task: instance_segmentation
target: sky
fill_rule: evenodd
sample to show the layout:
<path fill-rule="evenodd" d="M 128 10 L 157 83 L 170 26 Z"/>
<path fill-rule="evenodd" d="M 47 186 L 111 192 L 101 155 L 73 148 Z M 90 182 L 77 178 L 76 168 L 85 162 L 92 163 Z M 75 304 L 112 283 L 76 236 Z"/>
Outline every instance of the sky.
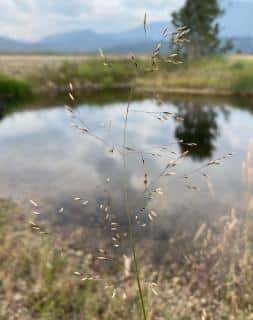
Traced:
<path fill-rule="evenodd" d="M 185 0 L 0 0 L 0 32 L 1 36 L 6 36 L 17 39 L 36 40 L 48 35 L 56 33 L 79 29 L 90 29 L 100 32 L 107 32 L 124 31 L 143 23 L 144 12 L 147 12 L 149 21 L 166 21 L 170 16 L 171 12 L 183 5 Z"/>

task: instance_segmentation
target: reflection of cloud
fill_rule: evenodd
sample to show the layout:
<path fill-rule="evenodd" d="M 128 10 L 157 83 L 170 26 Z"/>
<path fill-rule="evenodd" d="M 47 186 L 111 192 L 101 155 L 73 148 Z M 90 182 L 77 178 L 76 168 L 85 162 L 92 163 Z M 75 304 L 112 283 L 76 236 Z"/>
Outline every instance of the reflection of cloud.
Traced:
<path fill-rule="evenodd" d="M 68 125 L 67 118 L 60 108 L 55 108 L 50 110 L 50 112 L 46 113 L 44 111 L 30 112 L 29 111 L 20 113 L 18 112 L 11 115 L 5 118 L 3 123 L 1 123 L 0 130 L 0 136 L 6 138 L 15 137 L 37 133 L 50 127 L 56 127 L 59 123 L 61 127 L 65 117 L 66 126 Z M 22 117 L 22 121 L 20 121 L 20 117 Z M 59 118 L 61 118 L 60 124 L 59 122 Z"/>
<path fill-rule="evenodd" d="M 222 127 L 222 143 L 227 144 L 230 149 L 239 149 L 241 152 L 245 150 L 245 144 L 241 142 L 243 141 L 246 143 L 253 137 L 252 128 L 252 117 L 250 113 L 246 111 L 244 112 L 235 109 L 231 114 L 229 122 L 224 121 L 220 120 L 220 124 Z"/>
<path fill-rule="evenodd" d="M 9 197 L 27 204 L 32 197 L 41 203 L 43 209 L 55 219 L 58 208 L 64 207 L 63 222 L 93 225 L 98 221 L 103 221 L 104 216 L 98 206 L 101 202 L 110 205 L 112 214 L 124 221 L 123 168 L 121 154 L 109 152 L 109 145 L 122 144 L 125 110 L 125 104 L 114 104 L 105 108 L 81 106 L 76 110 L 87 126 L 98 135 L 106 137 L 110 142 L 108 146 L 86 135 L 82 135 L 70 126 L 70 120 L 64 109 L 60 107 L 46 110 L 19 112 L 5 118 L 0 124 L 1 147 L 0 162 L 0 192 L 2 197 Z M 231 115 L 227 123 L 223 118 L 216 107 L 220 136 L 214 141 L 215 149 L 213 156 L 215 158 L 232 151 L 237 155 L 226 162 L 223 166 L 207 169 L 215 190 L 216 198 L 212 199 L 208 193 L 208 188 L 204 177 L 198 173 L 186 181 L 181 177 L 205 163 L 201 161 L 194 162 L 189 157 L 179 166 L 173 169 L 177 175 L 159 179 L 153 187 L 163 187 L 164 196 L 156 196 L 150 201 L 143 198 L 144 184 L 144 173 L 148 172 L 148 182 L 157 177 L 170 159 L 171 155 L 164 151 L 161 157 L 156 158 L 144 154 L 145 162 L 144 167 L 140 155 L 129 154 L 127 158 L 129 198 L 130 209 L 140 209 L 147 204 L 148 210 L 154 209 L 159 214 L 153 225 L 154 230 L 162 231 L 165 239 L 170 232 L 186 229 L 197 224 L 204 219 L 213 219 L 215 215 L 227 213 L 227 208 L 240 199 L 240 164 L 247 146 L 248 139 L 251 135 L 251 115 L 245 111 L 230 109 Z M 174 134 L 176 123 L 172 120 L 161 122 L 152 116 L 131 110 L 146 111 L 176 110 L 176 107 L 168 103 L 159 109 L 151 100 L 140 102 L 134 102 L 130 109 L 128 128 L 128 145 L 153 151 L 156 144 L 168 145 L 175 141 Z M 73 200 L 74 195 L 90 201 L 86 207 Z M 185 183 L 200 187 L 200 191 L 191 191 L 186 188 Z M 169 150 L 179 151 L 176 143 Z M 238 137 L 241 144 L 234 143 L 234 137 Z M 110 176 L 110 182 L 106 183 L 106 178 Z"/>

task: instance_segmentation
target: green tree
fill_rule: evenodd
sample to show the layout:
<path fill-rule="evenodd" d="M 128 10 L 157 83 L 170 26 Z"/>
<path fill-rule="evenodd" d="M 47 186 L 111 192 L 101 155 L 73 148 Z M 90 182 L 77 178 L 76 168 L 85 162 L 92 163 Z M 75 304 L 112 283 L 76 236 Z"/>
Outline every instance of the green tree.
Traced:
<path fill-rule="evenodd" d="M 219 5 L 218 0 L 186 0 L 185 4 L 179 11 L 172 13 L 172 21 L 173 25 L 177 28 L 184 26 L 186 26 L 191 29 L 188 38 L 189 42 L 185 47 L 186 52 L 188 55 L 197 57 L 207 55 L 216 54 L 231 49 L 231 43 L 226 43 L 222 48 L 219 38 L 219 33 L 220 29 L 219 27 L 218 18 L 224 14 L 224 10 L 221 9 Z"/>

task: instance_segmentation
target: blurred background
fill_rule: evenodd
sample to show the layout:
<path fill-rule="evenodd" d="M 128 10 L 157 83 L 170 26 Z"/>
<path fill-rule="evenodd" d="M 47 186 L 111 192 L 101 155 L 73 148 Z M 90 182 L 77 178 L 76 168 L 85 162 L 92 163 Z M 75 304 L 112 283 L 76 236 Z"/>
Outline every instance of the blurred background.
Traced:
<path fill-rule="evenodd" d="M 172 13 L 179 10 L 185 3 L 185 1 L 165 1 L 161 0 L 155 1 L 147 1 L 115 0 L 105 3 L 99 0 L 89 2 L 85 0 L 61 1 L 34 1 L 24 0 L 20 1 L 8 0 L 0 3 L 1 15 L 1 31 L 0 48 L 1 52 L 14 53 L 96 53 L 100 47 L 106 52 L 118 54 L 133 52 L 134 53 L 150 53 L 150 49 L 154 47 L 157 41 L 161 41 L 161 33 L 166 25 L 171 33 L 175 28 L 173 24 Z M 219 8 L 225 11 L 222 16 L 217 15 L 216 22 L 220 23 L 220 40 L 224 42 L 228 39 L 232 39 L 234 43 L 234 52 L 253 53 L 253 32 L 251 15 L 253 8 L 253 3 L 249 0 L 218 0 Z M 143 20 L 144 12 L 148 12 L 148 21 L 147 36 L 143 31 Z M 209 10 L 198 13 L 192 7 L 192 15 L 207 15 Z"/>

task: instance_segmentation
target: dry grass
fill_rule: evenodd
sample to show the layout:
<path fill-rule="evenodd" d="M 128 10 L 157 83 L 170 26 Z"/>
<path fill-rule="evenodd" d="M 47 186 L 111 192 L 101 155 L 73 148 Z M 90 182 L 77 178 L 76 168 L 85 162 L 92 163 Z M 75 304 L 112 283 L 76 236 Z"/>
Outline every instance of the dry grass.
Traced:
<path fill-rule="evenodd" d="M 53 320 L 76 319 L 140 319 L 139 298 L 131 258 L 117 255 L 117 263 L 107 268 L 108 261 L 97 261 L 97 253 L 88 253 L 77 247 L 77 243 L 82 243 L 87 231 L 84 227 L 68 233 L 67 237 L 55 229 L 51 235 L 44 235 L 30 229 L 27 219 L 16 206 L 6 201 L 1 201 L 0 220 L 1 227 L 0 270 L 0 319 L 16 320 L 47 319 Z M 231 213 L 215 223 L 209 228 L 201 226 L 192 239 L 192 253 L 186 252 L 185 264 L 178 265 L 174 263 L 164 267 L 153 267 L 146 259 L 146 267 L 142 265 L 140 273 L 144 289 L 145 303 L 149 312 L 149 319 L 181 320 L 210 319 L 218 319 L 251 320 L 253 316 L 252 286 L 253 274 L 252 247 L 249 239 L 252 235 L 252 230 L 245 220 L 248 215 L 240 216 L 233 209 Z M 252 211 L 252 198 L 246 207 Z M 175 241 L 174 246 L 180 245 Z M 176 255 L 172 260 L 177 261 Z"/>
<path fill-rule="evenodd" d="M 135 285 L 134 281 L 129 280 L 126 291 L 127 297 L 124 296 L 124 302 L 121 298 L 112 299 L 117 272 L 115 272 L 112 285 L 108 276 L 108 286 L 105 290 L 107 281 L 97 280 L 97 268 L 96 257 L 76 249 L 72 249 L 81 233 L 70 234 L 68 240 L 56 235 L 53 242 L 50 236 L 42 235 L 30 230 L 27 222 L 15 206 L 6 202 L 1 202 L 2 206 L 1 215 L 1 239 L 0 258 L 1 272 L 0 293 L 1 298 L 0 319 L 51 319 L 109 319 L 127 318 L 127 314 L 131 314 L 131 309 L 136 309 Z M 134 313 L 133 319 L 139 318 L 137 309 Z M 106 272 L 99 276 L 107 277 Z"/>
<path fill-rule="evenodd" d="M 66 89 L 66 85 L 70 80 L 74 83 L 76 88 L 97 88 L 104 87 L 108 88 L 118 86 L 129 87 L 131 82 L 135 77 L 134 66 L 129 57 L 121 57 L 119 56 L 107 57 L 109 63 L 106 67 L 102 62 L 100 57 L 82 56 L 40 55 L 0 56 L 0 65 L 2 73 L 12 78 L 22 79 L 33 85 L 34 91 L 49 90 L 53 90 Z M 165 63 L 161 63 L 160 70 L 152 73 L 145 72 L 138 74 L 137 85 L 140 88 L 163 90 L 184 89 L 207 90 L 207 93 L 213 90 L 216 94 L 223 93 L 249 93 L 253 92 L 253 79 L 252 75 L 253 67 L 253 61 L 251 56 L 243 56 L 237 55 L 235 56 L 202 58 L 197 61 L 193 60 L 189 60 L 180 65 L 175 66 Z M 136 59 L 143 70 L 151 68 L 151 62 L 149 58 L 143 56 Z"/>
<path fill-rule="evenodd" d="M 53 81 L 54 85 L 68 83 L 70 104 L 75 104 L 75 87 L 85 81 L 92 84 L 96 81 L 102 86 L 112 86 L 120 81 L 133 82 L 125 117 L 123 145 L 114 145 L 109 152 L 123 154 L 125 208 L 128 218 L 128 236 L 131 255 L 109 254 L 106 249 L 98 249 L 98 252 L 85 252 L 82 248 L 77 249 L 76 244 L 81 242 L 88 231 L 84 227 L 72 232 L 68 231 L 66 236 L 57 227 L 50 229 L 48 225 L 42 225 L 37 203 L 31 199 L 33 221 L 28 222 L 27 217 L 20 214 L 19 209 L 8 202 L 1 202 L 0 220 L 1 226 L 0 268 L 1 272 L 0 297 L 3 302 L 0 307 L 0 318 L 5 319 L 18 319 L 22 320 L 39 319 L 134 319 L 154 319 L 181 320 L 192 319 L 211 320 L 218 319 L 249 320 L 253 318 L 253 288 L 252 230 L 252 220 L 253 200 L 251 195 L 252 177 L 253 143 L 250 148 L 243 166 L 243 175 L 245 186 L 245 206 L 241 212 L 234 209 L 211 226 L 200 225 L 195 235 L 186 235 L 189 247 L 174 251 L 174 256 L 170 255 L 171 264 L 167 266 L 153 266 L 146 256 L 146 252 L 139 254 L 143 249 L 140 243 L 136 243 L 135 226 L 147 227 L 157 215 L 155 211 L 142 208 L 133 219 L 128 200 L 128 188 L 127 157 L 130 152 L 141 154 L 144 168 L 143 152 L 128 145 L 127 139 L 128 116 L 131 111 L 130 104 L 132 94 L 137 84 L 143 87 L 147 85 L 157 88 L 165 86 L 173 88 L 189 84 L 198 89 L 205 87 L 219 90 L 246 91 L 251 88 L 251 61 L 234 61 L 224 57 L 219 57 L 197 61 L 187 61 L 185 65 L 176 70 L 174 65 L 167 66 L 159 58 L 160 44 L 157 44 L 150 61 L 138 59 L 110 61 L 101 53 L 103 61 L 90 59 L 80 63 L 65 62 L 60 69 L 53 69 L 40 76 L 30 75 L 37 85 L 41 85 L 46 81 Z M 171 158 L 156 180 L 146 183 L 144 197 L 164 196 L 164 190 L 156 184 L 161 177 L 169 176 L 185 158 L 190 150 L 188 150 Z M 85 135 L 89 135 L 100 143 L 108 144 L 105 138 L 99 136 L 80 119 L 76 116 L 75 111 L 71 106 L 67 106 L 75 128 Z M 104 222 L 109 224 L 114 244 L 118 246 L 124 241 L 120 234 L 118 222 L 110 218 L 109 206 L 100 208 L 106 214 Z M 167 112 L 151 113 L 159 121 L 166 121 L 173 117 L 178 121 L 184 121 L 178 115 Z M 200 169 L 216 166 L 232 155 L 228 155 L 210 161 Z M 195 186 L 191 185 L 186 181 L 185 186 L 194 193 L 199 189 Z M 73 201 L 81 201 L 84 206 L 88 202 L 84 199 L 74 195 Z M 170 239 L 175 247 L 180 246 L 176 239 Z M 194 145 L 190 142 L 180 141 L 190 148 Z M 213 195 L 212 184 L 208 181 L 209 192 Z M 182 28 L 178 32 L 184 34 L 188 29 Z M 105 75 L 110 76 L 110 81 L 105 81 Z M 145 70 L 151 67 L 151 74 Z M 141 218 L 147 221 L 142 225 Z"/>
<path fill-rule="evenodd" d="M 141 79 L 139 83 L 140 86 L 149 86 L 154 85 L 159 91 L 159 88 L 174 88 L 197 89 L 201 90 L 204 89 L 214 90 L 218 95 L 219 92 L 236 93 L 245 93 L 253 91 L 253 79 L 252 75 L 253 67 L 253 61 L 250 57 L 236 56 L 226 57 L 211 57 L 199 59 L 197 61 L 189 59 L 179 66 L 163 65 L 162 64 L 161 71 L 151 77 L 153 78 Z"/>
<path fill-rule="evenodd" d="M 84 319 L 140 319 L 141 315 L 137 283 L 135 279 L 134 264 L 132 258 L 126 255 L 116 255 L 108 259 L 102 258 L 107 256 L 106 251 L 86 252 L 81 245 L 87 237 L 97 236 L 92 231 L 82 227 L 64 232 L 56 227 L 50 230 L 46 225 L 31 223 L 21 210 L 8 201 L 0 201 L 0 214 L 1 240 L 0 253 L 0 319 L 16 320 L 47 319 L 51 320 Z M 251 194 L 252 177 L 253 142 L 243 164 L 243 178 L 245 189 L 242 197 L 244 201 L 243 210 L 238 212 L 234 209 L 209 226 L 201 224 L 194 235 L 188 235 L 186 241 L 191 242 L 191 250 L 183 250 L 181 240 L 173 239 L 173 245 L 180 250 L 174 250 L 174 256 L 170 256 L 170 265 L 155 266 L 150 263 L 144 251 L 142 256 L 138 255 L 138 263 L 145 304 L 148 311 L 148 319 L 183 320 L 195 320 L 200 319 L 253 320 L 253 272 L 252 221 L 253 199 Z M 142 252 L 141 242 L 137 247 L 137 252 Z M 184 262 L 180 261 L 178 253 L 184 257 Z M 36 202 L 30 201 L 33 207 L 37 206 Z"/>
<path fill-rule="evenodd" d="M 19 78 L 24 79 L 30 78 L 32 76 L 36 76 L 41 73 L 45 73 L 52 70 L 59 71 L 64 62 L 69 61 L 71 62 L 74 61 L 77 63 L 81 63 L 87 60 L 88 56 L 81 56 L 75 55 L 77 56 L 65 55 L 38 55 L 30 54 L 18 55 L 14 54 L 12 55 L 8 55 L 0 54 L 0 68 L 2 73 L 10 76 Z"/>

